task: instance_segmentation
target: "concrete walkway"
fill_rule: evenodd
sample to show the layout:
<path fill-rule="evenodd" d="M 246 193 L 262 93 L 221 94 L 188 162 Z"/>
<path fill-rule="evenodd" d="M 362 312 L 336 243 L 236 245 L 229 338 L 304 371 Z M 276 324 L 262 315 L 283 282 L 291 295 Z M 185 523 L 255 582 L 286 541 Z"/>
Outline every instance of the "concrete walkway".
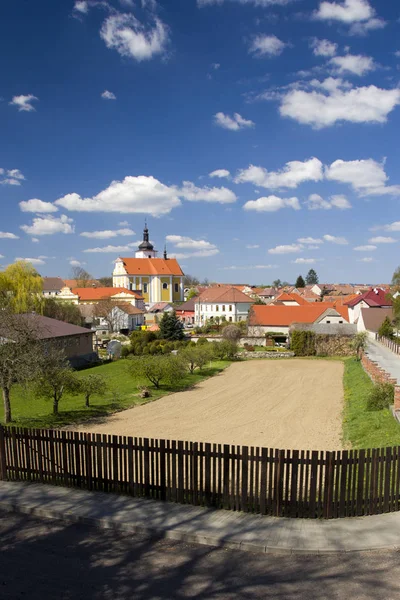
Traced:
<path fill-rule="evenodd" d="M 368 345 L 366 353 L 370 359 L 377 362 L 386 372 L 390 374 L 392 378 L 397 379 L 398 384 L 400 385 L 400 356 L 394 353 L 385 346 L 374 340 L 368 340 Z"/>
<path fill-rule="evenodd" d="M 400 549 L 400 512 L 370 517 L 340 519 L 327 521 L 277 518 L 201 508 L 127 497 L 109 494 L 20 482 L 0 482 L 0 509 L 16 511 L 41 517 L 56 518 L 68 523 L 85 522 L 103 529 L 113 529 L 131 533 L 145 533 L 190 543 L 196 543 L 263 553 L 306 553 L 315 554 L 369 551 L 387 549 Z"/>

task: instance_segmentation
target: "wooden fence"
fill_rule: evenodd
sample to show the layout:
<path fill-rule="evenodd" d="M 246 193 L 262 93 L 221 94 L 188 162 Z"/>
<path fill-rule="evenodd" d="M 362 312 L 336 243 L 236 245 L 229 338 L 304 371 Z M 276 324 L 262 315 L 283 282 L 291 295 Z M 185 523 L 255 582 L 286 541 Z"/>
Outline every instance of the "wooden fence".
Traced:
<path fill-rule="evenodd" d="M 378 449 L 329 452 L 317 451 L 282 450 L 203 443 L 148 439 L 72 432 L 68 431 L 9 428 L 0 427 L 0 479 L 12 481 L 30 481 L 152 498 L 185 504 L 200 505 L 275 516 L 311 518 L 334 518 L 377 514 L 400 510 L 400 447 Z"/>
<path fill-rule="evenodd" d="M 393 352 L 397 354 L 400 354 L 400 344 L 395 341 L 385 337 L 382 337 L 377 334 L 376 335 L 376 340 L 378 341 L 387 347 Z"/>

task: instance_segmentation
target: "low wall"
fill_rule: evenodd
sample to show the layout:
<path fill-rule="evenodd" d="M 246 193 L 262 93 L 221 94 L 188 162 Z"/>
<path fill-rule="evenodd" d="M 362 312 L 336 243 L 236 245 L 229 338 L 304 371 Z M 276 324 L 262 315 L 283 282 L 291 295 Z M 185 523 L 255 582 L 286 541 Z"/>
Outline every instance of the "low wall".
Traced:
<path fill-rule="evenodd" d="M 267 346 L 267 341 L 265 336 L 261 337 L 255 337 L 247 336 L 239 339 L 238 344 L 239 346 L 243 346 L 246 344 L 254 346 Z M 191 336 L 191 341 L 197 343 L 199 339 L 206 339 L 210 342 L 219 342 L 223 340 L 223 336 L 211 336 L 203 335 L 201 336 Z"/>
<path fill-rule="evenodd" d="M 361 361 L 363 367 L 366 372 L 370 377 L 374 383 L 390 383 L 394 386 L 395 390 L 394 399 L 394 411 L 400 410 L 400 385 L 397 384 L 397 379 L 391 377 L 391 375 L 384 370 L 377 362 L 370 359 L 368 355 L 364 354 Z"/>
<path fill-rule="evenodd" d="M 245 352 L 240 352 L 238 356 L 241 358 L 251 359 L 274 358 L 292 358 L 296 355 L 292 352 L 275 352 L 261 351 L 257 352 L 243 351 Z"/>

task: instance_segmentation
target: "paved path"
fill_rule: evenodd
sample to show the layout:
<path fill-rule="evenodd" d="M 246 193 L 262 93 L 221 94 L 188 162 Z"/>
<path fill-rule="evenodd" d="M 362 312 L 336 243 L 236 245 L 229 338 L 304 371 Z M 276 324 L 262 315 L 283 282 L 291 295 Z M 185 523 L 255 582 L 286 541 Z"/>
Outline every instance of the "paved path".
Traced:
<path fill-rule="evenodd" d="M 0 600 L 252 600 L 398 600 L 400 593 L 400 568 L 398 552 L 394 551 L 344 555 L 328 554 L 318 556 L 259 554 L 186 543 L 138 534 L 132 534 L 110 530 L 101 530 L 85 524 L 67 524 L 62 522 L 0 511 Z"/>
<path fill-rule="evenodd" d="M 399 385 L 400 385 L 400 356 L 394 353 L 386 347 L 377 341 L 373 340 L 369 340 L 366 352 L 370 359 L 377 362 L 384 370 L 390 374 L 392 378 L 396 378 Z"/>
<path fill-rule="evenodd" d="M 321 520 L 290 519 L 267 517 L 160 502 L 102 493 L 17 482 L 0 482 L 0 509 L 13 510 L 37 516 L 57 518 L 69 523 L 83 522 L 104 529 L 112 529 L 123 532 L 152 534 L 161 538 L 228 548 L 233 548 L 255 552 L 314 553 L 352 552 L 400 548 L 400 513 L 395 513 L 370 517 L 340 519 L 327 521 Z"/>

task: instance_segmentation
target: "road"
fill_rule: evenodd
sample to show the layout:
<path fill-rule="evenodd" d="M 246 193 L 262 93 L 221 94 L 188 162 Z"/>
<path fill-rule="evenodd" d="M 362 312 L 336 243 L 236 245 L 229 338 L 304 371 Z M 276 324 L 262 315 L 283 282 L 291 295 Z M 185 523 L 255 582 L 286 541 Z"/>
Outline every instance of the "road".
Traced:
<path fill-rule="evenodd" d="M 130 536 L 110 531 L 100 531 L 85 525 L 65 525 L 59 522 L 35 519 L 31 517 L 0 512 L 0 596 L 1 600 L 20 599 L 39 600 L 56 598 L 60 600 L 184 600 L 254 600 L 341 600 L 346 597 L 353 600 L 397 600 L 400 596 L 400 573 L 399 554 L 395 552 L 319 556 L 261 555 L 151 539 L 141 536 Z"/>

